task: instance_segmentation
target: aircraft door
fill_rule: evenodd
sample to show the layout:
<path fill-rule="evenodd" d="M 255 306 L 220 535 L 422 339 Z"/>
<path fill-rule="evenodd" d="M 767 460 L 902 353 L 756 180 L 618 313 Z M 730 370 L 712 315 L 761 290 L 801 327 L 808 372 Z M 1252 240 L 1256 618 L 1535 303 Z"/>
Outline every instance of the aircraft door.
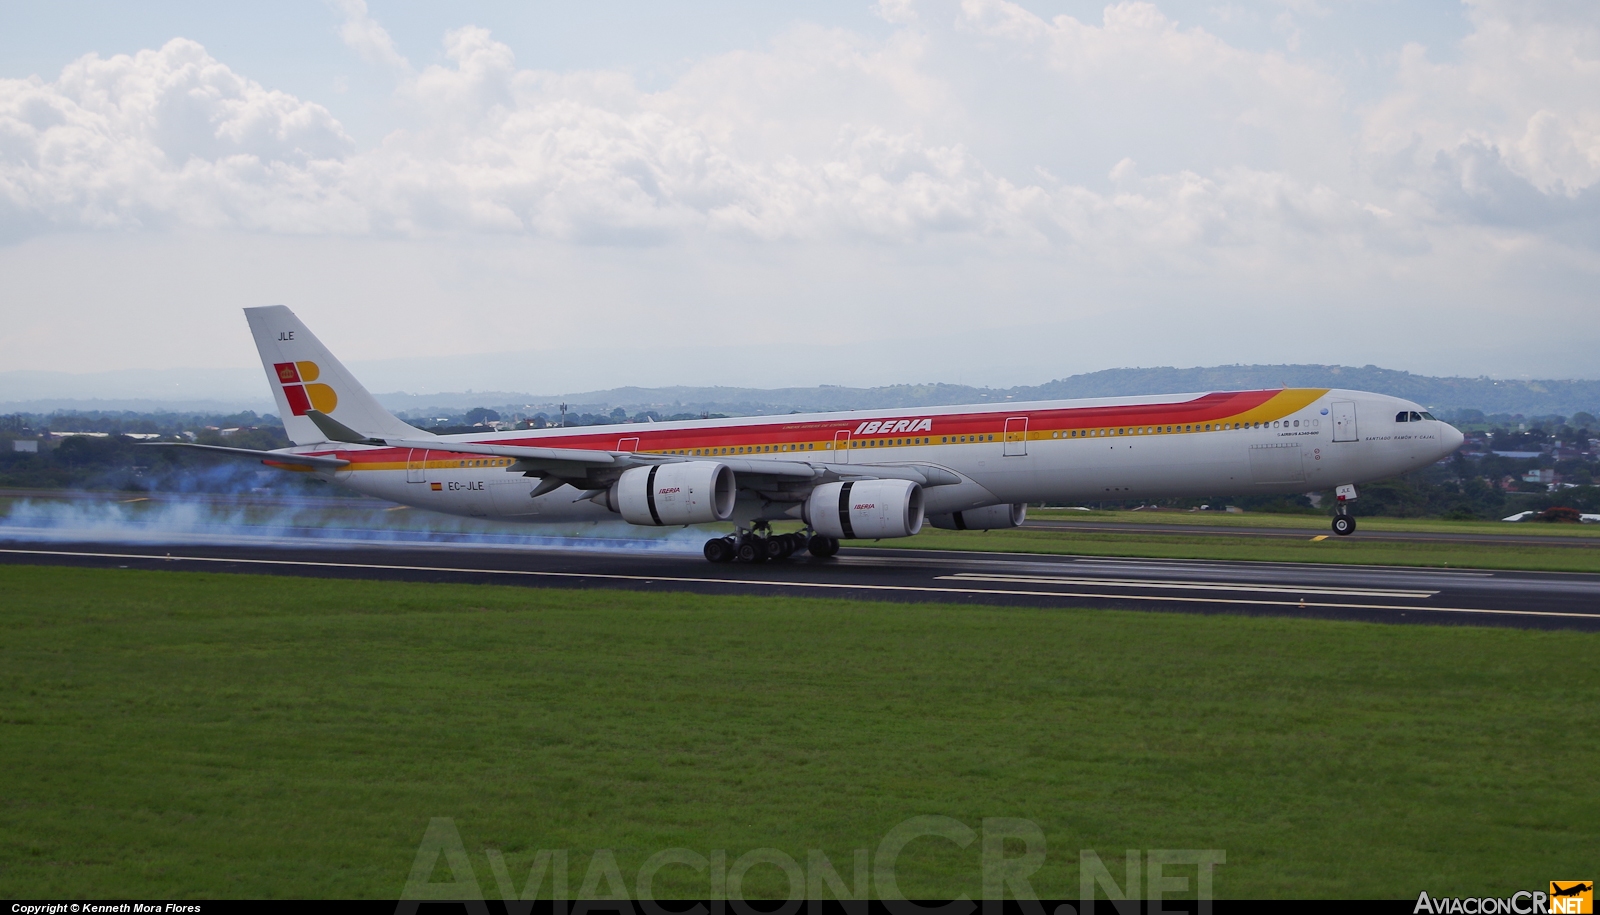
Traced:
<path fill-rule="evenodd" d="M 1003 456 L 1025 456 L 1027 452 L 1027 439 L 1028 417 L 1008 417 L 1005 422 L 1003 441 Z"/>
<path fill-rule="evenodd" d="M 1330 408 L 1334 427 L 1333 442 L 1352 442 L 1359 441 L 1357 429 L 1356 412 L 1355 404 L 1351 402 L 1335 402 L 1330 404 Z"/>
<path fill-rule="evenodd" d="M 411 449 L 408 454 L 406 469 L 406 479 L 408 483 L 426 483 L 426 466 L 428 451 L 424 449 Z"/>
<path fill-rule="evenodd" d="M 617 448 L 618 452 L 635 452 L 639 450 L 640 439 L 637 437 L 620 438 Z"/>
<path fill-rule="evenodd" d="M 847 430 L 841 430 L 836 432 L 834 439 L 831 456 L 828 461 L 831 463 L 849 463 L 849 452 L 851 433 Z"/>

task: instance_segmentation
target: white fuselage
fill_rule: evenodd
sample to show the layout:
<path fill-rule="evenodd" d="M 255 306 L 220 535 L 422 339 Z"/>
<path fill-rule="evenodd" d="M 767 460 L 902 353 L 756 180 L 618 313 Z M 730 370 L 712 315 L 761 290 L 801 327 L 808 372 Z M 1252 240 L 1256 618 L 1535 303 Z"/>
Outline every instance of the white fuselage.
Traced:
<path fill-rule="evenodd" d="M 925 487 L 926 512 L 933 515 L 1004 503 L 1059 503 L 1318 491 L 1395 476 L 1443 459 L 1461 445 L 1461 434 L 1446 423 L 1430 419 L 1396 422 L 1396 415 L 1417 416 L 1423 408 L 1395 397 L 1346 390 L 1292 389 L 1281 391 L 1237 392 L 777 416 L 441 436 L 430 449 L 319 445 L 294 448 L 297 453 L 337 455 L 352 464 L 320 475 L 367 494 L 424 509 L 459 515 L 530 522 L 616 519 L 617 515 L 566 486 L 529 498 L 539 480 L 510 470 L 512 458 L 451 452 L 451 443 L 587 449 L 678 455 L 687 459 L 804 462 L 838 472 L 868 474 L 876 467 L 936 467 L 960 477 L 959 482 Z M 736 520 L 740 522 L 795 517 L 788 507 L 742 491 Z"/>

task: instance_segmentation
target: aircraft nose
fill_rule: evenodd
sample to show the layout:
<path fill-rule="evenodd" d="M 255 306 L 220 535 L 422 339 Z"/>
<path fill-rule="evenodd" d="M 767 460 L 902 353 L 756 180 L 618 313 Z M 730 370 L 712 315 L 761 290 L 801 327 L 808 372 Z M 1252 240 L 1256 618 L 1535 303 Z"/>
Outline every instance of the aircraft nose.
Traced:
<path fill-rule="evenodd" d="M 1444 455 L 1452 454 L 1460 448 L 1464 442 L 1464 435 L 1461 431 L 1446 423 L 1441 423 L 1441 445 L 1444 450 Z"/>

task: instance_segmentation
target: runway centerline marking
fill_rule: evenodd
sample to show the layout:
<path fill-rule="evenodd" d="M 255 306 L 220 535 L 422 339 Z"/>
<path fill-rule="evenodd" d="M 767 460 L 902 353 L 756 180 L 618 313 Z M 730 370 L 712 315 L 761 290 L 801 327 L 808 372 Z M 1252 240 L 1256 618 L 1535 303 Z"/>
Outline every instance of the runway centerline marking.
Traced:
<path fill-rule="evenodd" d="M 1213 582 L 1179 581 L 1164 579 L 1128 579 L 1011 575 L 999 573 L 956 573 L 951 575 L 937 576 L 938 580 L 978 581 L 994 583 L 1052 584 L 1180 590 L 1196 590 L 1293 594 L 1317 594 L 1325 596 L 1344 596 L 1401 599 L 1426 599 L 1438 594 L 1438 590 L 1416 590 L 1337 587 L 1333 586 L 1305 587 L 1286 585 L 1246 584 L 1229 584 Z"/>
<path fill-rule="evenodd" d="M 630 575 L 604 573 L 466 568 L 299 560 L 186 556 L 46 550 L 0 549 L 0 554 L 146 560 L 160 562 L 187 562 L 316 568 L 445 573 L 451 574 L 496 575 L 649 583 L 668 582 L 704 585 L 729 585 L 940 594 L 1044 597 L 1065 600 L 1089 598 L 1128 601 L 1210 604 L 1307 609 L 1371 610 L 1584 619 L 1600 619 L 1600 613 L 1397 605 L 1230 598 L 1198 598 L 1163 595 L 1104 594 L 1087 592 L 1029 591 L 1010 589 L 973 589 L 925 586 L 781 581 L 735 578 Z"/>

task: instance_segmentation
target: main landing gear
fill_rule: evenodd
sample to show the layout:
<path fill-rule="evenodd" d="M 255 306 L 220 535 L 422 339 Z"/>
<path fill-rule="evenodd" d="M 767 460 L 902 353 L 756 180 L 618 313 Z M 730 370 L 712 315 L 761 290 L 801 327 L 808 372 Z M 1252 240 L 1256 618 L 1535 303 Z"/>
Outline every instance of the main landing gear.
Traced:
<path fill-rule="evenodd" d="M 833 538 L 799 532 L 786 534 L 772 534 L 764 528 L 760 530 L 742 531 L 732 535 L 707 541 L 703 551 L 706 559 L 715 563 L 735 561 L 753 563 L 786 559 L 803 549 L 818 558 L 829 558 L 838 552 L 840 542 Z"/>

